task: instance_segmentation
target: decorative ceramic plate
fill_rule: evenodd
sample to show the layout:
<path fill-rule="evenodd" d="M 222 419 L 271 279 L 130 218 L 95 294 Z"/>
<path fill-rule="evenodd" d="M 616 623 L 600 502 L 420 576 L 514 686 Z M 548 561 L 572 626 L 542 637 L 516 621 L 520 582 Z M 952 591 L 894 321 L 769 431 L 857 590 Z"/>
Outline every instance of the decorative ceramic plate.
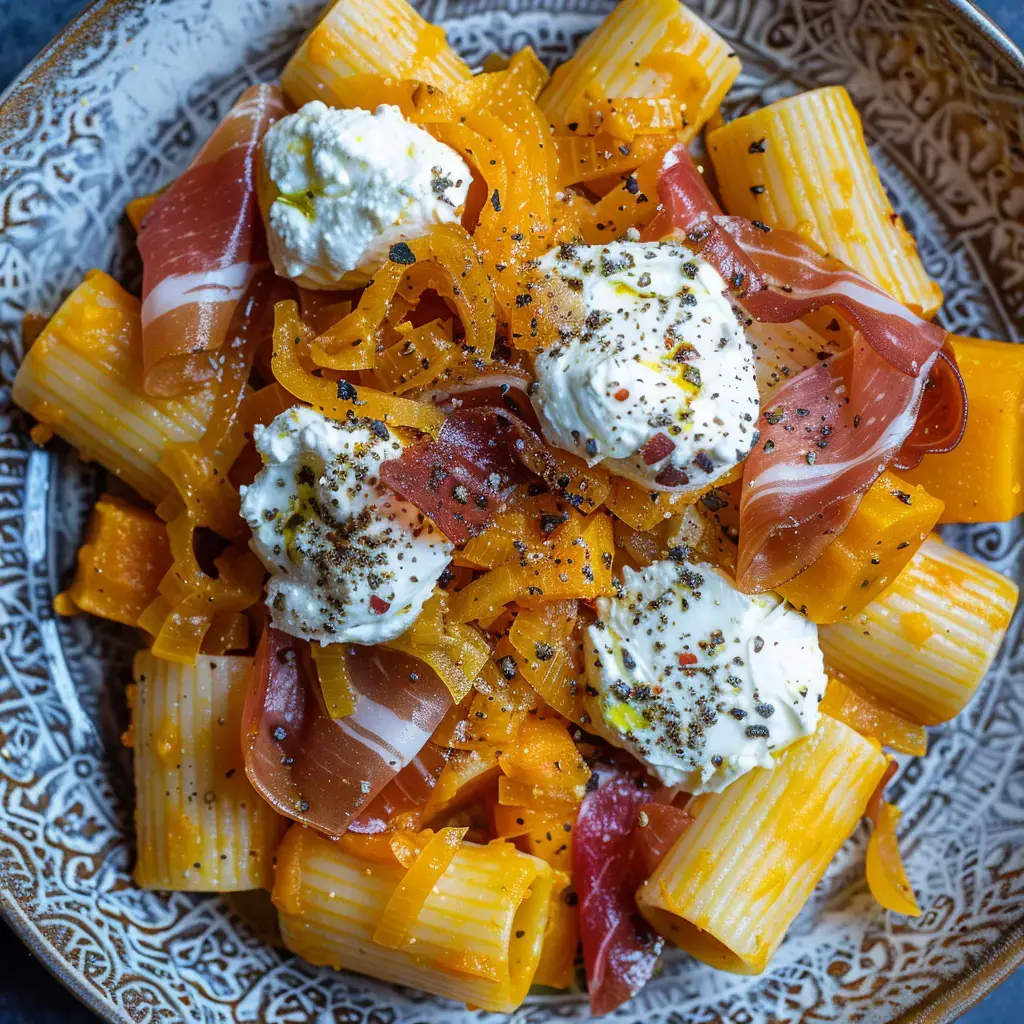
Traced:
<path fill-rule="evenodd" d="M 138 285 L 138 261 L 122 207 L 176 176 L 246 84 L 274 77 L 319 6 L 318 0 L 108 0 L 96 4 L 13 86 L 0 110 L 0 907 L 15 929 L 66 984 L 109 1021 L 467 1024 L 485 1017 L 433 997 L 315 968 L 264 944 L 218 898 L 146 893 L 133 888 L 131 765 L 118 741 L 126 716 L 122 690 L 135 635 L 102 622 L 55 619 L 50 605 L 66 576 L 100 477 L 65 450 L 33 448 L 24 418 L 9 405 L 9 386 L 21 355 L 20 320 L 27 311 L 50 312 L 90 266 L 107 268 L 130 287 Z M 905 812 L 902 845 L 925 914 L 916 920 L 882 914 L 861 878 L 866 834 L 851 837 L 764 975 L 752 979 L 719 973 L 677 954 L 668 956 L 664 972 L 614 1019 L 648 1024 L 950 1020 L 1024 959 L 1024 655 L 1019 614 L 987 682 L 957 722 L 932 731 L 930 753 L 901 772 L 896 796 Z M 1024 57 L 963 0 L 694 0 L 692 6 L 735 44 L 745 70 L 726 107 L 734 114 L 815 85 L 845 83 L 860 108 L 881 174 L 947 298 L 943 324 L 961 333 L 1024 341 Z M 427 0 L 419 5 L 470 63 L 529 44 L 549 63 L 563 61 L 612 4 L 609 0 Z M 959 528 L 951 540 L 1019 579 L 1024 535 L 1016 524 Z M 583 996 L 532 997 L 515 1018 L 530 1023 L 588 1019 Z"/>

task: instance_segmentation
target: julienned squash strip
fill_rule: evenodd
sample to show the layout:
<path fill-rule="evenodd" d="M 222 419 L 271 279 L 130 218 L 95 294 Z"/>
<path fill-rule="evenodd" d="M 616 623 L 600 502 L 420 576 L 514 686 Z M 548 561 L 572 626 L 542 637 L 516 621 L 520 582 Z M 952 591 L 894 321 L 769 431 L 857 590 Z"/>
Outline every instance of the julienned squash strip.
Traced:
<path fill-rule="evenodd" d="M 386 904 L 373 935 L 373 943 L 397 950 L 406 942 L 428 898 L 442 876 L 451 864 L 468 829 L 447 827 L 426 839 L 419 854 Z"/>
<path fill-rule="evenodd" d="M 246 548 L 239 546 L 228 547 L 214 562 L 217 572 L 216 578 L 207 575 L 198 563 L 194 549 L 195 521 L 176 499 L 171 499 L 168 511 L 175 511 L 167 523 L 167 531 L 173 562 L 159 583 L 159 594 L 138 618 L 138 625 L 152 635 L 152 653 L 157 657 L 184 665 L 194 665 L 215 617 L 227 613 L 241 612 L 255 604 L 261 597 L 265 571 L 258 558 Z"/>
<path fill-rule="evenodd" d="M 362 386 L 358 387 L 354 398 L 340 398 L 338 381 L 315 376 L 301 364 L 298 351 L 302 344 L 312 340 L 312 334 L 299 319 L 297 304 L 293 301 L 278 302 L 275 311 L 273 370 L 277 382 L 298 399 L 309 404 L 331 418 L 344 420 L 350 412 L 357 416 L 383 420 L 390 425 L 412 427 L 436 434 L 444 421 L 443 413 L 429 405 L 400 398 Z"/>
<path fill-rule="evenodd" d="M 478 620 L 485 626 L 494 620 L 513 600 L 526 607 L 553 600 L 580 598 L 590 599 L 611 594 L 614 551 L 613 527 L 608 515 L 598 514 L 588 518 L 581 535 L 548 553 L 528 554 L 500 565 L 471 583 L 451 597 L 450 616 L 453 622 Z"/>

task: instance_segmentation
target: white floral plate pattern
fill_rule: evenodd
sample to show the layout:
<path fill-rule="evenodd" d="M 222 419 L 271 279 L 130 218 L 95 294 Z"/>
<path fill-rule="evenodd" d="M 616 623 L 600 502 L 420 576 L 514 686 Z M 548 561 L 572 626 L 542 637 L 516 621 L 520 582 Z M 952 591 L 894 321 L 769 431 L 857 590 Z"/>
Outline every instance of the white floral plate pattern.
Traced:
<path fill-rule="evenodd" d="M 133 888 L 131 765 L 117 739 L 125 723 L 123 688 L 134 635 L 87 619 L 57 620 L 50 606 L 69 570 L 100 475 L 63 449 L 34 450 L 25 419 L 9 403 L 9 387 L 21 354 L 20 319 L 28 311 L 50 312 L 90 266 L 105 267 L 131 286 L 138 282 L 138 263 L 122 213 L 125 201 L 153 190 L 178 173 L 245 84 L 273 77 L 319 7 L 317 0 L 106 0 L 96 5 L 11 88 L 0 110 L 0 910 L 57 975 L 109 1021 L 300 1024 L 468 1024 L 489 1017 L 419 993 L 311 967 L 261 943 L 217 898 L 143 893 Z M 863 832 L 850 839 L 763 977 L 738 979 L 670 954 L 663 974 L 614 1018 L 625 1024 L 835 1022 L 950 1019 L 1024 957 L 1024 655 L 1020 616 L 975 703 L 957 722 L 933 731 L 930 753 L 901 772 L 896 794 L 905 813 L 903 846 L 925 914 L 919 919 L 888 918 L 875 907 L 862 883 Z M 1024 58 L 964 0 L 694 0 L 692 6 L 733 42 L 746 69 L 728 104 L 733 113 L 817 84 L 844 83 L 858 103 L 885 182 L 946 294 L 945 325 L 959 331 L 1024 342 Z M 445 25 L 454 46 L 469 60 L 531 44 L 547 62 L 562 61 L 611 4 L 608 0 L 425 0 L 423 13 Z M 1020 524 L 956 529 L 952 541 L 1018 578 L 1024 548 Z M 531 998 L 515 1019 L 526 1024 L 589 1018 L 581 995 Z"/>

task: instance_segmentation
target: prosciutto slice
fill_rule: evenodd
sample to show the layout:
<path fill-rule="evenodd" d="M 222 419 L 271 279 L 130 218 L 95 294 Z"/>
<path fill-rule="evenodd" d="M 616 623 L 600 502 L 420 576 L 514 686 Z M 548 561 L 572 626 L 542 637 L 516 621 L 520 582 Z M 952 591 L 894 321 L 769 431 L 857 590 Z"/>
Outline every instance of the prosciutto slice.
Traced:
<path fill-rule="evenodd" d="M 660 860 L 692 819 L 682 811 L 669 805 L 651 803 L 651 793 L 638 776 L 616 769 L 601 768 L 596 774 L 600 784 L 584 797 L 573 833 L 573 874 L 579 899 L 580 924 L 591 1011 L 596 1016 L 607 1014 L 641 990 L 653 974 L 665 942 L 641 916 L 635 900 L 636 888 L 645 881 L 652 866 Z"/>
<path fill-rule="evenodd" d="M 401 770 L 348 826 L 348 831 L 363 834 L 380 834 L 399 827 L 415 831 L 423 825 L 422 814 L 447 760 L 445 749 L 429 741 L 405 768 Z"/>
<path fill-rule="evenodd" d="M 966 423 L 966 395 L 945 330 L 917 316 L 852 269 L 818 252 L 799 236 L 740 218 L 724 216 L 686 151 L 678 146 L 668 155 L 657 187 L 662 209 L 648 230 L 649 239 L 680 231 L 690 245 L 716 266 L 747 314 L 765 323 L 791 323 L 825 306 L 835 309 L 856 328 L 853 347 L 799 373 L 777 389 L 761 417 L 759 440 L 744 464 L 737 581 L 744 592 L 768 591 L 786 582 L 816 560 L 849 522 L 865 492 L 891 463 L 903 469 L 917 464 L 924 454 L 951 450 L 959 441 Z"/>
<path fill-rule="evenodd" d="M 185 172 L 157 200 L 143 223 L 137 243 L 143 260 L 142 324 L 145 389 L 154 396 L 177 395 L 217 375 L 217 365 L 211 354 L 222 346 L 233 312 L 263 257 L 264 243 L 256 197 L 259 144 L 271 124 L 287 112 L 279 87 L 265 84 L 246 89 Z"/>
<path fill-rule="evenodd" d="M 255 656 L 243 717 L 243 746 L 246 773 L 256 790 L 280 813 L 335 837 L 344 833 L 350 824 L 397 775 L 418 756 L 451 705 L 451 695 L 437 675 L 422 662 L 382 647 L 357 647 L 349 662 L 357 695 L 355 713 L 336 721 L 326 711 L 306 643 L 268 626 Z"/>
<path fill-rule="evenodd" d="M 398 458 L 381 464 L 381 479 L 389 487 L 434 520 L 439 529 L 454 543 L 460 545 L 486 528 L 500 511 L 515 486 L 535 476 L 550 477 L 555 472 L 550 454 L 534 431 L 510 410 L 484 406 L 458 410 L 448 416 L 437 438 L 406 447 Z"/>

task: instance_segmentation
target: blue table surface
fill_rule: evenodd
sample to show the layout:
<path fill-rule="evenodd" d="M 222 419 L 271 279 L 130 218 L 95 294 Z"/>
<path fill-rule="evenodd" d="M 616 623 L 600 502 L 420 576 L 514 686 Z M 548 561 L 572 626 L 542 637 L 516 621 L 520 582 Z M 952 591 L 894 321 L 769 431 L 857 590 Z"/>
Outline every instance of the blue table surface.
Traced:
<path fill-rule="evenodd" d="M 6 926 L 0 924 L 0 1024 L 97 1024 L 97 1018 L 80 1006 L 35 960 Z M 39 50 L 88 4 L 86 0 L 0 0 L 0 91 Z M 961 1019 L 965 1024 L 1005 1024 L 1022 1019 L 1020 1008 L 1024 1002 L 1024 971 L 1024 967 Z M 1024 46 L 1024 0 L 976 0 L 977 4 L 999 23 L 1018 44 Z"/>

